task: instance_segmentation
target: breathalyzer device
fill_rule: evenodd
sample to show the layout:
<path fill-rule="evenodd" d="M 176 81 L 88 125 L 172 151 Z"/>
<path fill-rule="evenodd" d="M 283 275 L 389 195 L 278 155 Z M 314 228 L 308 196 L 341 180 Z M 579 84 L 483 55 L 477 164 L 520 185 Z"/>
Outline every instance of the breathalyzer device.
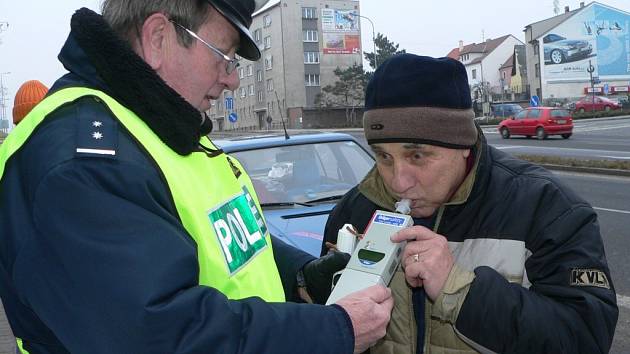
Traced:
<path fill-rule="evenodd" d="M 396 243 L 390 242 L 390 237 L 399 230 L 413 225 L 413 220 L 411 216 L 403 214 L 377 210 L 373 215 L 367 227 L 364 235 L 353 251 L 349 262 L 335 286 L 326 304 L 331 304 L 351 293 L 378 284 L 388 286 L 401 260 L 401 255 L 406 242 Z"/>

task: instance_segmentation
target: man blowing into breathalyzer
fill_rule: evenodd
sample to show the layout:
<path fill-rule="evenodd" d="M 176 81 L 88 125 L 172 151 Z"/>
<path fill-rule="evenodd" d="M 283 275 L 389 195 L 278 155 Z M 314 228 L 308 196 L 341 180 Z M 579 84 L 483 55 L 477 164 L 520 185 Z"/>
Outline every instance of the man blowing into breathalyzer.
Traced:
<path fill-rule="evenodd" d="M 325 242 L 335 243 L 339 229 L 348 222 L 362 234 L 375 209 L 392 210 L 396 201 L 409 198 L 414 225 L 391 236 L 394 242 L 407 241 L 402 257 L 402 264 L 390 285 L 396 303 L 385 338 L 370 349 L 370 354 L 466 353 L 606 353 L 610 349 L 618 314 L 615 293 L 605 256 L 596 214 L 590 205 L 545 169 L 521 160 L 488 145 L 481 130 L 475 125 L 466 71 L 460 61 L 403 54 L 391 58 L 379 66 L 367 86 L 365 102 L 364 127 L 366 138 L 376 157 L 376 165 L 360 184 L 348 192 L 331 213 L 326 226 Z"/>

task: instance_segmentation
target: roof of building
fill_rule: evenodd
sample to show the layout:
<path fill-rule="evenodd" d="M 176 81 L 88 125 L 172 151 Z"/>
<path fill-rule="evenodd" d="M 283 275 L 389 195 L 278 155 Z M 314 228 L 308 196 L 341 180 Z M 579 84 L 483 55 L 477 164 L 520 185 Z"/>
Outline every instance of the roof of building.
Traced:
<path fill-rule="evenodd" d="M 513 76 L 516 75 L 516 70 L 519 70 L 519 73 L 522 78 L 527 78 L 526 52 L 525 45 L 515 45 L 514 50 L 512 71 L 511 75 Z"/>
<path fill-rule="evenodd" d="M 457 47 L 453 49 L 445 56 L 456 60 L 459 60 L 460 52 L 458 47 Z"/>
<path fill-rule="evenodd" d="M 588 7 L 594 3 L 593 1 L 587 5 L 549 18 L 536 22 L 530 24 L 525 26 L 525 28 L 531 27 L 532 33 L 531 39 L 537 39 L 546 33 L 582 10 Z"/>
<path fill-rule="evenodd" d="M 514 54 L 513 54 L 500 66 L 499 70 L 503 69 L 510 68 L 514 65 Z"/>
<path fill-rule="evenodd" d="M 483 54 L 480 57 L 476 58 L 466 65 L 480 63 L 485 57 L 493 51 L 511 35 L 506 35 L 493 39 L 488 39 L 484 42 L 480 43 L 474 43 L 463 46 L 461 50 L 457 47 L 451 50 L 447 55 L 448 57 L 459 60 L 459 57 L 464 54 L 473 53 L 479 53 Z"/>

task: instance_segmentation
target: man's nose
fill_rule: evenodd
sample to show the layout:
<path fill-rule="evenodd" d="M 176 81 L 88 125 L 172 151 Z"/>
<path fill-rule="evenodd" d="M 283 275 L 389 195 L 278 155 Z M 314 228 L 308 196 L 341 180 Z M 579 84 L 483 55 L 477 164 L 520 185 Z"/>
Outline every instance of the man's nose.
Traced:
<path fill-rule="evenodd" d="M 392 189 L 392 191 L 398 194 L 402 194 L 414 186 L 416 182 L 415 180 L 415 176 L 412 169 L 407 163 L 403 162 L 395 162 L 393 170 L 393 176 L 390 188 Z"/>
<path fill-rule="evenodd" d="M 222 72 L 219 79 L 222 84 L 226 86 L 228 90 L 234 91 L 238 88 L 240 84 L 240 80 L 238 74 L 238 68 L 234 70 L 229 74 L 225 71 Z"/>

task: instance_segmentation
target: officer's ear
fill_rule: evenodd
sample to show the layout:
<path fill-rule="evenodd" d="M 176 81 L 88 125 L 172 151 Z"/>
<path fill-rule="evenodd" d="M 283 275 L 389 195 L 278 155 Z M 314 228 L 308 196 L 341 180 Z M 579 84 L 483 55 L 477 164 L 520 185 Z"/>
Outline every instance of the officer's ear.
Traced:
<path fill-rule="evenodd" d="M 173 50 L 176 44 L 176 34 L 173 26 L 165 15 L 161 13 L 154 13 L 147 18 L 143 23 L 140 35 L 139 43 L 137 43 L 137 52 L 154 70 L 158 71 L 163 64 L 166 57 L 169 53 L 169 50 Z"/>

